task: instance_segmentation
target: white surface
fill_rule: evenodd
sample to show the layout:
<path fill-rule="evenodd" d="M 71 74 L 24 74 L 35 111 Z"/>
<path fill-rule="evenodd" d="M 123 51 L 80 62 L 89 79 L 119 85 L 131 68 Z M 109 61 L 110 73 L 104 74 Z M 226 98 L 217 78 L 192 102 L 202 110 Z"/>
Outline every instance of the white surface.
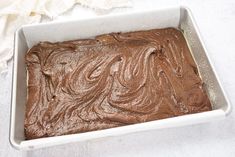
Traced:
<path fill-rule="evenodd" d="M 55 147 L 28 152 L 21 152 L 11 148 L 8 141 L 9 123 L 11 80 L 11 71 L 12 63 L 10 63 L 9 69 L 7 74 L 1 75 L 0 80 L 0 143 L 0 156 L 23 156 L 27 157 L 56 156 L 86 156 L 90 157 L 95 156 L 203 156 L 234 156 L 235 152 L 235 112 L 233 111 L 229 117 L 223 120 L 210 123 L 184 127 L 167 129 L 157 131 L 153 131 L 139 134 L 135 134 L 117 137 L 103 141 L 98 140 L 91 142 L 85 142 L 78 144 L 73 144 Z M 235 76 L 234 72 L 235 60 L 235 37 L 234 39 L 235 31 L 235 2 L 232 0 L 228 1 L 202 1 L 204 0 L 196 1 L 197 0 L 188 2 L 186 1 L 181 1 L 181 4 L 190 7 L 194 15 L 210 55 L 223 84 L 225 89 L 227 92 L 232 104 L 235 104 Z M 135 9 L 148 8 L 152 8 L 158 5 L 153 2 L 155 1 L 147 0 L 143 1 L 139 0 L 135 0 Z M 92 16 L 91 11 L 88 11 L 88 15 Z M 81 9 L 80 13 L 86 10 L 85 9 Z"/>

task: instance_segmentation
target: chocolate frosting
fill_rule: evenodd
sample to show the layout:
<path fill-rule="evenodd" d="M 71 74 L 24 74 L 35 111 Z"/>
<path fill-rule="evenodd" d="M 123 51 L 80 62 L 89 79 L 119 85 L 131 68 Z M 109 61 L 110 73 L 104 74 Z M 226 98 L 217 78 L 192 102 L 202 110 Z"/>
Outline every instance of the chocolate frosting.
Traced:
<path fill-rule="evenodd" d="M 203 87 L 203 83 L 199 76 L 197 68 L 183 35 L 178 29 L 171 28 L 124 33 L 114 33 L 98 36 L 94 39 L 78 40 L 53 43 L 47 42 L 41 42 L 30 49 L 26 55 L 26 60 L 28 75 L 28 95 L 26 107 L 25 128 L 25 133 L 26 139 L 30 139 L 91 131 L 138 123 L 205 111 L 211 110 L 211 105 L 207 95 Z"/>

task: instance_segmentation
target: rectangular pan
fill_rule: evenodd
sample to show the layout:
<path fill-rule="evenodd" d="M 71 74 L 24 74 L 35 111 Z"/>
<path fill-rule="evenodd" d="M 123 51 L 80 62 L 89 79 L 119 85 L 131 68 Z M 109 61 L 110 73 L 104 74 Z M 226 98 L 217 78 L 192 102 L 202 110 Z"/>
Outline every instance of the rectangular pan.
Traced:
<path fill-rule="evenodd" d="M 126 13 L 96 17 L 87 19 L 61 22 L 54 22 L 43 24 L 37 24 L 24 26 L 18 29 L 15 34 L 14 49 L 13 83 L 12 88 L 11 120 L 10 129 L 10 142 L 14 148 L 25 150 L 29 150 L 46 147 L 75 142 L 90 140 L 100 138 L 104 141 L 106 137 L 115 136 L 137 132 L 146 131 L 157 129 L 189 125 L 205 122 L 212 121 L 226 117 L 231 112 L 231 106 L 226 96 L 213 66 L 212 65 L 206 49 L 203 43 L 195 22 L 189 9 L 184 7 L 178 7 L 174 8 L 169 8 L 146 11 Z M 206 85 L 206 89 L 212 104 L 212 111 L 159 120 L 138 124 L 84 133 L 75 134 L 29 140 L 25 140 L 24 133 L 24 124 L 25 106 L 27 98 L 27 78 L 25 60 L 25 54 L 29 48 L 40 41 L 50 41 L 52 42 L 95 37 L 97 35 L 114 32 L 123 32 L 163 28 L 165 27 L 175 27 L 182 30 L 190 48 L 193 56 L 198 67 L 199 72 L 203 81 Z"/>

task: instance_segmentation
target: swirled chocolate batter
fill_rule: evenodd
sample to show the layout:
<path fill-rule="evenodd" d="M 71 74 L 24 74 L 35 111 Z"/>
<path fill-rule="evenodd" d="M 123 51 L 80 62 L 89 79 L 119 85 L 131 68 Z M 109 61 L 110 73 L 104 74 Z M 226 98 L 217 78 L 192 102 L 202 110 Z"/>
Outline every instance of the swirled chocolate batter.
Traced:
<path fill-rule="evenodd" d="M 191 55 L 183 35 L 178 29 L 171 28 L 124 33 L 114 33 L 98 36 L 94 39 L 68 41 L 55 43 L 45 42 L 41 42 L 30 49 L 26 55 L 26 59 L 28 74 L 28 96 L 26 108 L 25 129 L 26 139 L 33 139 L 43 137 L 53 136 L 85 132 L 127 125 L 194 113 L 211 110 L 211 105 L 207 95 L 203 87 L 203 83 L 199 76 L 196 65 Z"/>

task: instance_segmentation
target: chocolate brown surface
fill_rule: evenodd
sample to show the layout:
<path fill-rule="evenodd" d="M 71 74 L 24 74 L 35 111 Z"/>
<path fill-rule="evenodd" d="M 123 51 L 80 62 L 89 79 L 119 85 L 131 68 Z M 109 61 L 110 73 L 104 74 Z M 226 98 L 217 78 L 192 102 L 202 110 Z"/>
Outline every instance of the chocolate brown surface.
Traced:
<path fill-rule="evenodd" d="M 125 33 L 115 33 L 98 36 L 94 39 L 69 41 L 57 43 L 41 42 L 30 49 L 26 55 L 26 59 L 28 74 L 28 95 L 26 108 L 25 129 L 26 139 L 30 139 L 91 131 L 138 123 L 205 111 L 211 110 L 211 104 L 203 87 L 203 83 L 199 76 L 196 65 L 191 55 L 188 47 L 182 33 L 178 30 L 172 28 Z"/>

